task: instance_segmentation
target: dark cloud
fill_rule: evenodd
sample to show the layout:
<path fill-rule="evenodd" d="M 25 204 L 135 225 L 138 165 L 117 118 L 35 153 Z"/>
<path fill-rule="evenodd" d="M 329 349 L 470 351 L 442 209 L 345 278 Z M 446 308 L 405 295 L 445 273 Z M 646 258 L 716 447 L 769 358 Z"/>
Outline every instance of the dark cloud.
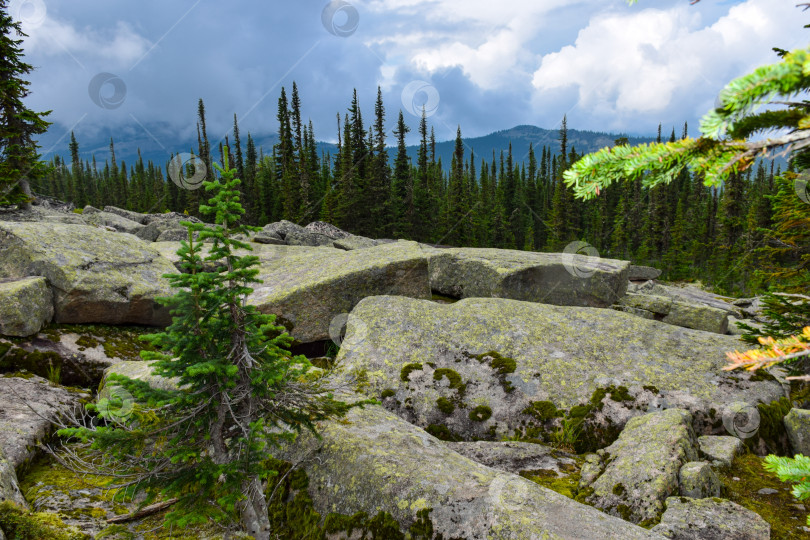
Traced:
<path fill-rule="evenodd" d="M 622 0 L 599 2 L 548 0 L 461 1 L 377 0 L 338 5 L 331 34 L 321 18 L 327 1 L 280 2 L 195 0 L 120 2 L 93 0 L 20 0 L 45 5 L 47 18 L 25 26 L 31 36 L 25 42 L 27 60 L 38 68 L 32 75 L 29 104 L 38 110 L 53 109 L 51 143 L 73 128 L 80 138 L 139 136 L 174 151 L 174 141 L 195 139 L 197 98 L 205 99 L 211 138 L 227 134 L 237 113 L 242 130 L 265 135 L 275 131 L 277 99 L 282 85 L 289 91 L 293 80 L 298 82 L 306 118 L 312 119 L 318 139 L 336 139 L 336 113 L 347 111 L 355 87 L 367 122 L 371 122 L 377 85 L 382 85 L 390 129 L 402 104 L 402 92 L 412 81 L 427 81 L 440 96 L 440 105 L 430 120 L 441 140 L 453 137 L 458 124 L 465 135 L 476 136 L 525 123 L 554 129 L 564 114 L 569 114 L 569 125 L 584 129 L 615 129 L 633 133 L 650 132 L 659 121 L 679 125 L 686 119 L 693 125 L 725 81 L 717 76 L 718 66 L 734 53 L 733 48 L 703 51 L 715 60 L 695 63 L 691 91 L 676 91 L 663 103 L 654 103 L 646 110 L 628 112 L 621 107 L 622 94 L 635 83 L 631 69 L 605 84 L 589 79 L 587 61 L 578 69 L 573 59 L 605 53 L 585 40 L 609 16 L 630 19 L 644 10 L 658 9 L 661 21 L 676 20 L 675 10 L 686 10 L 693 26 L 670 33 L 688 47 L 737 6 L 763 6 L 763 0 L 703 2 L 689 9 L 686 0 L 643 1 L 632 9 Z M 556 54 L 571 63 L 568 86 L 542 88 L 532 78 Z M 666 45 L 648 44 L 639 36 L 640 67 L 665 66 L 672 54 Z M 90 81 L 101 72 L 115 75 L 122 84 L 105 84 L 94 98 L 87 93 Z M 772 45 L 756 41 L 773 35 L 773 31 L 747 37 L 762 54 L 749 61 L 762 63 Z M 98 106 L 113 99 L 123 84 L 127 92 L 119 107 Z M 734 69 L 721 71 L 723 76 L 733 76 L 749 65 L 735 64 Z M 406 118 L 415 135 L 418 119 L 408 113 Z M 768 24 L 785 23 L 778 18 Z"/>

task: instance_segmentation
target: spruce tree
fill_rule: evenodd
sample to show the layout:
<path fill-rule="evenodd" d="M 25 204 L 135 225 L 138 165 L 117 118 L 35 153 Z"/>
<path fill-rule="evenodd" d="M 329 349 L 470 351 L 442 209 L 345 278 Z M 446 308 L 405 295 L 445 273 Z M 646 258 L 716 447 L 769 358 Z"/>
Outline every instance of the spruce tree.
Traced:
<path fill-rule="evenodd" d="M 239 181 L 229 167 L 226 150 L 220 180 L 203 183 L 213 198 L 199 209 L 218 225 L 184 222 L 189 234 L 178 251 L 184 273 L 166 275 L 177 292 L 162 302 L 172 307 L 173 321 L 166 331 L 144 337 L 163 352 L 143 352 L 144 359 L 153 361 L 153 374 L 178 381 L 174 389 L 152 388 L 148 383 L 118 375 L 109 376 L 106 384 L 120 386 L 136 398 L 130 417 L 110 415 L 104 399 L 88 408 L 102 420 L 60 430 L 60 435 L 77 439 L 87 455 L 73 466 L 89 465 L 92 472 L 115 472 L 112 483 L 121 488 L 117 495 L 123 497 L 146 492 L 145 505 L 159 498 L 176 498 L 176 503 L 166 515 L 165 525 L 185 527 L 214 521 L 226 526 L 239 522 L 240 528 L 258 540 L 271 538 L 265 483 L 277 473 L 269 465 L 273 447 L 283 441 L 292 441 L 295 431 L 314 430 L 317 421 L 345 414 L 350 406 L 333 399 L 304 356 L 293 357 L 288 349 L 293 339 L 273 319 L 245 302 L 253 284 L 258 282 L 257 256 L 238 256 L 235 250 L 251 250 L 250 246 L 235 239 L 235 235 L 259 229 L 238 224 L 244 212 L 239 202 Z M 202 257 L 203 240 L 213 239 L 208 257 Z"/>
<path fill-rule="evenodd" d="M 34 68 L 23 61 L 22 38 L 27 36 L 23 32 L 19 21 L 15 22 L 8 12 L 8 0 L 0 0 L 0 89 L 0 204 L 19 204 L 23 208 L 29 208 L 34 197 L 31 191 L 29 181 L 36 181 L 47 174 L 47 167 L 40 159 L 34 137 L 45 132 L 50 124 L 44 118 L 52 111 L 36 112 L 26 107 L 23 101 L 30 93 L 28 81 L 24 79 Z"/>
<path fill-rule="evenodd" d="M 445 240 L 449 245 L 463 246 L 468 245 L 469 237 L 469 222 L 467 218 L 468 209 L 465 194 L 464 165 L 464 150 L 460 127 L 458 127 L 452 159 L 447 198 L 447 231 L 445 235 Z"/>
<path fill-rule="evenodd" d="M 388 153 L 386 146 L 385 119 L 385 110 L 383 102 L 381 87 L 377 88 L 377 99 L 375 105 L 375 120 L 373 128 L 374 140 L 374 151 L 367 190 L 366 207 L 371 215 L 370 234 L 374 237 L 386 236 L 390 231 L 389 209 L 391 186 L 391 172 Z"/>
<path fill-rule="evenodd" d="M 412 224 L 408 219 L 408 208 L 412 202 L 410 195 L 410 165 L 407 154 L 407 148 L 405 138 L 410 129 L 405 122 L 403 113 L 400 109 L 394 134 L 397 138 L 397 153 L 395 157 L 393 174 L 390 213 L 392 235 L 396 238 L 410 238 L 413 232 Z"/>

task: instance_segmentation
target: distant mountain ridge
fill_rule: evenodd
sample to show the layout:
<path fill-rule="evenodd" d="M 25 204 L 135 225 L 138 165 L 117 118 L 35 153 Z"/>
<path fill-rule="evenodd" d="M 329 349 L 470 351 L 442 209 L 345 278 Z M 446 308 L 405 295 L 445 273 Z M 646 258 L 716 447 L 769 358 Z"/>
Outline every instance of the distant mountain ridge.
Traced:
<path fill-rule="evenodd" d="M 110 159 L 109 150 L 110 136 L 114 139 L 117 163 L 124 161 L 129 167 L 137 161 L 139 148 L 145 162 L 150 161 L 163 166 L 169 161 L 171 153 L 189 152 L 197 147 L 196 135 L 192 138 L 178 138 L 175 130 L 167 124 L 155 123 L 147 126 L 129 126 L 114 132 L 100 133 L 90 138 L 77 135 L 81 158 L 91 162 L 94 156 L 100 168 Z M 479 137 L 464 138 L 465 148 L 465 160 L 474 150 L 478 167 L 482 158 L 489 163 L 494 153 L 497 159 L 501 151 L 506 153 L 511 142 L 513 149 L 513 157 L 516 163 L 527 162 L 529 145 L 533 144 L 539 161 L 543 145 L 550 148 L 554 154 L 559 153 L 559 130 L 546 129 L 531 125 L 520 125 L 509 129 L 498 131 Z M 568 129 L 568 149 L 574 148 L 579 154 L 592 152 L 614 144 L 615 139 L 627 135 Z M 56 154 L 69 161 L 69 133 L 65 134 L 65 130 L 55 125 L 39 139 L 44 160 L 49 160 Z M 441 158 L 443 168 L 449 169 L 454 148 L 454 140 L 436 142 L 437 159 Z M 266 134 L 252 134 L 258 150 L 262 148 L 265 154 L 270 154 L 277 139 L 276 133 Z M 334 143 L 318 142 L 318 152 L 335 154 L 338 150 Z M 628 137 L 630 144 L 635 144 L 653 141 L 653 137 Z M 408 146 L 408 154 L 415 163 L 417 157 L 418 145 Z M 218 159 L 218 141 L 214 142 L 210 133 L 213 158 Z M 395 147 L 389 147 L 389 155 L 393 161 L 395 154 Z M 243 149 L 246 143 L 247 133 L 242 134 Z M 390 135 L 389 144 L 395 143 L 394 138 Z"/>

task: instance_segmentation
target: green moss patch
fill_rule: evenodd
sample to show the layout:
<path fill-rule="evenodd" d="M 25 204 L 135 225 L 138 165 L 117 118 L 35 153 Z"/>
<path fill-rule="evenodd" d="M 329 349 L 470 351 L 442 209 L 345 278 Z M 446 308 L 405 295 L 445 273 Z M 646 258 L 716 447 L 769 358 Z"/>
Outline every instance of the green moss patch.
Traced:
<path fill-rule="evenodd" d="M 477 422 L 482 422 L 488 420 L 492 415 L 492 411 L 490 407 L 483 405 L 477 406 L 469 412 L 469 416 L 470 420 Z"/>
<path fill-rule="evenodd" d="M 455 409 L 455 405 L 451 401 L 444 397 L 439 397 L 436 401 L 437 406 L 441 412 L 448 415 L 453 413 Z"/>
<path fill-rule="evenodd" d="M 409 363 L 402 368 L 400 374 L 400 379 L 404 382 L 408 382 L 410 373 L 414 371 L 421 370 L 423 369 L 423 365 L 420 363 Z"/>
<path fill-rule="evenodd" d="M 83 533 L 74 527 L 67 526 L 56 514 L 40 512 L 30 512 L 8 501 L 0 503 L 0 528 L 9 540 L 91 540 L 91 536 Z"/>
<path fill-rule="evenodd" d="M 28 351 L 20 347 L 14 345 L 10 345 L 0 359 L 0 373 L 6 373 L 24 371 L 34 374 L 47 379 L 55 373 L 62 373 L 64 361 L 62 357 L 57 353 L 50 351 Z M 92 382 L 88 380 L 76 381 L 72 379 L 66 382 L 73 384 L 88 384 Z"/>
<path fill-rule="evenodd" d="M 276 491 L 269 505 L 269 515 L 274 528 L 271 532 L 271 538 L 294 538 L 320 540 L 328 535 L 365 540 L 377 539 L 404 540 L 408 538 L 412 540 L 427 540 L 433 538 L 433 527 L 430 517 L 431 509 L 420 510 L 417 514 L 417 520 L 411 525 L 406 533 L 402 532 L 398 523 L 389 513 L 381 511 L 373 516 L 360 512 L 350 515 L 330 513 L 323 517 L 314 508 L 312 500 L 307 492 L 308 480 L 306 473 L 301 469 L 290 472 L 290 463 L 272 460 L 271 467 L 279 472 L 277 482 L 270 482 L 268 492 Z"/>
<path fill-rule="evenodd" d="M 789 444 L 783 420 L 792 407 L 791 400 L 785 397 L 767 404 L 758 403 L 757 407 L 760 417 L 760 423 L 756 436 L 745 440 L 747 445 L 752 445 L 756 444 L 761 440 L 765 442 L 769 452 L 781 455 L 786 455 L 789 450 Z"/>
<path fill-rule="evenodd" d="M 84 475 L 80 476 L 60 465 L 47 456 L 42 456 L 32 464 L 20 481 L 20 487 L 27 500 L 31 502 L 33 506 L 48 507 L 53 504 L 52 500 L 63 500 L 72 501 L 76 498 L 87 498 L 90 502 L 89 506 L 59 509 L 59 518 L 69 525 L 74 524 L 78 527 L 92 520 L 104 528 L 106 519 L 113 516 L 127 514 L 134 510 L 137 505 L 129 502 L 120 502 L 116 489 L 104 489 L 110 479 L 103 476 Z M 102 538 L 160 540 L 192 540 L 217 532 L 213 527 L 191 527 L 184 529 L 169 530 L 161 527 L 168 509 L 138 521 L 105 527 L 95 538 Z M 61 538 L 46 535 L 37 537 L 42 539 Z M 15 539 L 14 535 L 7 535 L 10 540 Z M 91 538 L 84 535 L 76 538 Z M 4 526 L 0 519 L 0 527 Z"/>
<path fill-rule="evenodd" d="M 462 437 L 452 432 L 450 429 L 443 425 L 439 424 L 429 424 L 425 429 L 426 432 L 435 437 L 441 440 L 453 442 L 458 442 L 462 440 Z"/>
<path fill-rule="evenodd" d="M 540 421 L 547 421 L 558 417 L 562 417 L 563 413 L 557 409 L 555 405 L 550 401 L 532 401 L 529 406 L 525 408 L 522 412 L 531 416 Z"/>
<path fill-rule="evenodd" d="M 792 496 L 790 484 L 782 482 L 763 467 L 764 459 L 749 453 L 737 457 L 729 469 L 719 473 L 723 491 L 722 496 L 760 515 L 771 527 L 771 538 L 775 540 L 793 540 L 806 539 L 808 534 L 801 529 L 805 525 L 808 512 L 799 508 L 799 502 Z M 777 490 L 777 493 L 766 495 L 757 492 L 765 488 Z"/>
<path fill-rule="evenodd" d="M 512 358 L 502 356 L 498 351 L 490 351 L 473 357 L 481 363 L 487 362 L 492 368 L 505 392 L 510 393 L 514 388 L 510 381 L 505 380 L 507 375 L 515 372 L 518 363 Z"/>
<path fill-rule="evenodd" d="M 156 328 L 131 325 L 115 326 L 96 324 L 82 325 L 66 324 L 50 325 L 40 333 L 54 342 L 60 341 L 60 335 L 66 333 L 74 333 L 80 336 L 76 342 L 79 347 L 94 348 L 101 345 L 106 356 L 129 361 L 141 361 L 140 352 L 144 350 L 154 351 L 155 347 L 147 342 L 141 340 L 140 336 L 152 334 L 162 330 Z"/>

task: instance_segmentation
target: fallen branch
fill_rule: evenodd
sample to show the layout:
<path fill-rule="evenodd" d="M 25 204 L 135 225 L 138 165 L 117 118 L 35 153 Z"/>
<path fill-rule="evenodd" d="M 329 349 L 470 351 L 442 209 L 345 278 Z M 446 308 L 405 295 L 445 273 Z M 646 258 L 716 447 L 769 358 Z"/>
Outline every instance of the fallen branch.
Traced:
<path fill-rule="evenodd" d="M 108 523 L 122 523 L 131 521 L 157 513 L 175 504 L 178 500 L 176 497 L 168 500 L 150 505 L 136 512 L 127 515 L 114 517 L 107 520 Z"/>

